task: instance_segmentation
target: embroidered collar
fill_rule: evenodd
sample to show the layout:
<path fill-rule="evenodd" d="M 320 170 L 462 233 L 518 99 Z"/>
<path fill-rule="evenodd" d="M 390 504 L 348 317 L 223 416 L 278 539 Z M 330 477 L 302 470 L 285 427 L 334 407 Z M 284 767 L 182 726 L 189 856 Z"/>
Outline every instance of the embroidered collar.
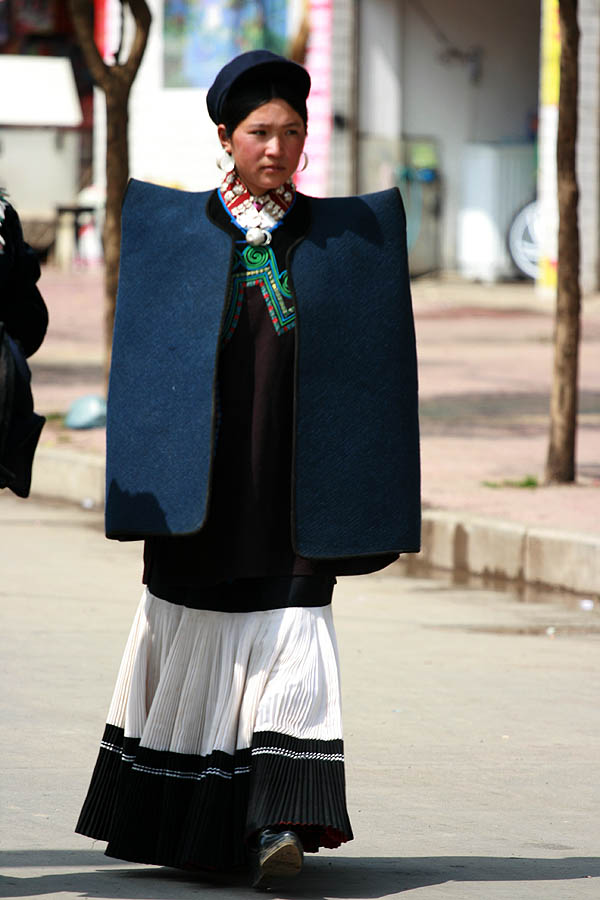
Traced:
<path fill-rule="evenodd" d="M 220 188 L 220 195 L 229 213 L 246 233 L 246 241 L 254 246 L 268 245 L 271 241 L 271 230 L 278 225 L 293 204 L 295 197 L 295 185 L 291 179 L 279 187 L 260 196 L 252 196 L 235 171 L 235 169 L 227 174 Z"/>

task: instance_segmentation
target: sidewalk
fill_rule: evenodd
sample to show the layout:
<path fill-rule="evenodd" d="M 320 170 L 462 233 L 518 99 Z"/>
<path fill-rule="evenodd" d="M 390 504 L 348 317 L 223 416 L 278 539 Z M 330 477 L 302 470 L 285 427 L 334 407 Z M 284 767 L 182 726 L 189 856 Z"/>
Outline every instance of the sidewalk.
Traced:
<path fill-rule="evenodd" d="M 73 833 L 93 767 L 123 647 L 140 593 L 140 547 L 132 543 L 114 544 L 103 539 L 100 513 L 60 504 L 20 501 L 4 492 L 0 496 L 0 548 L 3 594 L 0 649 L 3 667 L 0 792 L 0 897 L 50 900 L 338 900 L 598 900 L 600 886 L 597 829 L 600 784 L 596 776 L 600 719 L 597 685 L 600 672 L 598 614 L 554 595 L 543 603 L 520 603 L 509 593 L 456 588 L 449 579 L 417 580 L 377 575 L 339 579 L 333 602 L 341 662 L 348 806 L 355 839 L 337 850 L 308 855 L 302 876 L 263 895 L 249 889 L 247 872 L 231 877 L 136 864 L 104 856 L 105 844 Z"/>
<path fill-rule="evenodd" d="M 433 565 L 547 584 L 585 593 L 600 594 L 600 296 L 585 299 L 580 366 L 581 405 L 578 438 L 578 483 L 570 487 L 521 487 L 520 483 L 542 483 L 548 431 L 548 411 L 552 361 L 553 304 L 538 297 L 530 284 L 483 285 L 429 278 L 415 280 L 413 287 L 420 369 L 424 520 L 422 560 Z M 56 418 L 81 394 L 102 392 L 102 278 L 100 270 L 78 271 L 66 275 L 46 266 L 40 286 L 50 309 L 51 323 L 47 340 L 32 362 L 36 403 L 39 411 L 52 416 L 43 433 L 34 476 L 34 493 L 101 505 L 103 501 L 103 431 L 65 431 Z"/>

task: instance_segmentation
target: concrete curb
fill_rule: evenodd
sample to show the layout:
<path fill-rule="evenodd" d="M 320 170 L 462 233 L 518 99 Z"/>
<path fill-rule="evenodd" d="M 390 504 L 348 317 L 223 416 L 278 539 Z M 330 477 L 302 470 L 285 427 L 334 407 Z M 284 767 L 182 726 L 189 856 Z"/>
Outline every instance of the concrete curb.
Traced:
<path fill-rule="evenodd" d="M 600 535 L 595 535 L 525 526 L 521 524 L 455 512 L 439 510 L 425 510 L 423 516 L 421 561 L 437 568 L 461 571 L 481 576 L 504 578 L 532 585 L 547 586 L 585 594 L 600 595 Z"/>
<path fill-rule="evenodd" d="M 95 454 L 89 454 L 68 450 L 41 447 L 36 451 L 32 476 L 31 493 L 36 496 L 64 500 L 77 503 L 87 507 L 103 507 L 105 498 L 105 465 L 103 456 Z"/>
<path fill-rule="evenodd" d="M 425 509 L 423 515 L 421 562 L 444 570 L 464 572 L 486 577 L 502 578 L 527 584 L 552 587 L 584 594 L 600 595 L 600 536 L 535 527 L 458 512 Z M 59 449 L 41 448 L 36 453 L 32 483 L 32 495 L 65 500 L 93 508 L 103 507 L 105 498 L 104 460 L 101 456 Z"/>

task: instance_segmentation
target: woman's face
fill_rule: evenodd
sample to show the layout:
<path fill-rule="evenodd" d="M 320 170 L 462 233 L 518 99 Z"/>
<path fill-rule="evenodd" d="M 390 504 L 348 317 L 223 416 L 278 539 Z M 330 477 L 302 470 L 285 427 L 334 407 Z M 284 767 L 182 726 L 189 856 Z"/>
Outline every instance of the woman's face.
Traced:
<path fill-rule="evenodd" d="M 306 138 L 306 130 L 301 117 L 286 101 L 276 98 L 258 107 L 239 124 L 228 139 L 225 124 L 218 125 L 218 133 L 223 148 L 233 156 L 238 175 L 252 195 L 259 196 L 282 185 L 297 169 Z"/>

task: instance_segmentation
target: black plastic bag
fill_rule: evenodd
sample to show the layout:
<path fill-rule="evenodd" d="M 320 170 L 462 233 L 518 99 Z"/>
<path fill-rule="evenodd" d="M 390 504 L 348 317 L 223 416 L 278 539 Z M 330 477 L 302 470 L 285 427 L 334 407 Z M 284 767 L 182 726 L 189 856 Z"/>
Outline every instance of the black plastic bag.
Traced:
<path fill-rule="evenodd" d="M 4 323 L 0 322 L 0 488 L 8 488 L 20 497 L 28 497 L 30 490 L 33 459 L 42 429 L 46 419 L 34 412 L 31 388 L 31 373 L 25 357 L 18 343 L 12 339 L 6 330 Z"/>

